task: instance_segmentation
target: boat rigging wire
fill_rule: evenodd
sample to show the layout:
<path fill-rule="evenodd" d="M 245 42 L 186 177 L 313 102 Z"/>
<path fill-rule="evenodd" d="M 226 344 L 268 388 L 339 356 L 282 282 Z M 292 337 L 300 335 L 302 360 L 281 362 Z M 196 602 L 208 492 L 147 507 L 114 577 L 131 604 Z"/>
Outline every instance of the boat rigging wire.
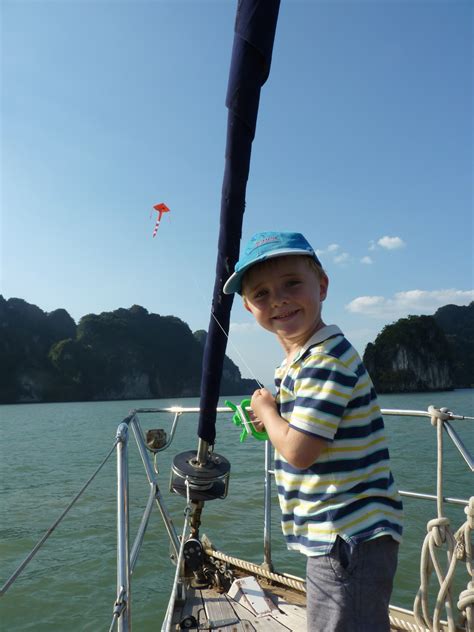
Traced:
<path fill-rule="evenodd" d="M 24 560 L 0 589 L 0 598 L 4 595 L 10 587 L 15 581 L 24 569 L 31 561 L 42 546 L 50 536 L 76 502 L 81 496 L 103 467 L 114 451 L 118 442 L 116 439 L 108 454 L 69 504 L 53 524 L 48 529 Z"/>

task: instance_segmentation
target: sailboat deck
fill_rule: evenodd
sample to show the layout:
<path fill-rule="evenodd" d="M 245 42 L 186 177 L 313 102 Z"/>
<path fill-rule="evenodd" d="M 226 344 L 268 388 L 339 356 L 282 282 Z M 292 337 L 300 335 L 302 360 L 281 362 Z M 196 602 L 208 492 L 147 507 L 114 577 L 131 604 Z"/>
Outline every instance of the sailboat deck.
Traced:
<path fill-rule="evenodd" d="M 280 595 L 265 593 L 270 597 L 276 607 L 268 614 L 257 614 L 251 609 L 227 594 L 218 592 L 212 589 L 190 589 L 186 601 L 179 615 L 179 621 L 175 618 L 175 624 L 179 625 L 180 621 L 191 615 L 198 623 L 200 630 L 212 630 L 216 632 L 271 632 L 306 631 L 306 610 L 304 602 L 304 597 L 300 597 L 300 604 L 289 601 Z"/>
<path fill-rule="evenodd" d="M 190 629 L 197 629 L 208 632 L 307 632 L 306 621 L 306 598 L 303 593 L 279 586 L 272 585 L 259 579 L 265 597 L 272 605 L 271 612 L 257 612 L 263 608 L 255 601 L 252 605 L 238 597 L 235 598 L 228 593 L 223 593 L 213 589 L 188 588 L 185 603 L 175 610 L 171 630 Z M 413 613 L 404 609 L 390 606 L 390 632 L 400 632 L 405 629 L 414 632 L 429 632 L 426 628 L 417 624 Z M 448 626 L 446 621 L 441 621 L 439 628 L 440 632 L 447 632 Z M 460 632 L 465 629 L 456 626 L 456 630 Z"/>

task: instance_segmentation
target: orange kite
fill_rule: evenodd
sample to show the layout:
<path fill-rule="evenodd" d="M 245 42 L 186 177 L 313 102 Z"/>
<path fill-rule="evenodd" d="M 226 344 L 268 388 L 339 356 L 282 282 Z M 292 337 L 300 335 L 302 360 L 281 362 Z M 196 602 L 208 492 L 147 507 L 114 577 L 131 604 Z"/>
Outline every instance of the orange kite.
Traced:
<path fill-rule="evenodd" d="M 160 203 L 153 206 L 153 207 L 157 212 L 158 214 L 156 222 L 153 233 L 153 238 L 155 237 L 162 217 L 163 213 L 170 212 L 170 210 L 164 203 Z"/>

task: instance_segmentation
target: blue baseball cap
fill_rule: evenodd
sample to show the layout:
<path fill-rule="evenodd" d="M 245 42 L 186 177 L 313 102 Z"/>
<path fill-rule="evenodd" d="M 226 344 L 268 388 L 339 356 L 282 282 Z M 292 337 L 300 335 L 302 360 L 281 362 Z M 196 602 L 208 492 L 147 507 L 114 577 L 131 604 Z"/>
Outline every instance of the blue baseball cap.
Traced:
<path fill-rule="evenodd" d="M 224 294 L 241 293 L 241 287 L 243 276 L 250 267 L 269 258 L 291 255 L 304 255 L 312 257 L 317 264 L 322 266 L 314 250 L 305 238 L 301 233 L 287 232 L 260 232 L 253 235 L 247 244 L 238 262 L 236 263 L 234 272 L 226 282 L 223 289 Z"/>

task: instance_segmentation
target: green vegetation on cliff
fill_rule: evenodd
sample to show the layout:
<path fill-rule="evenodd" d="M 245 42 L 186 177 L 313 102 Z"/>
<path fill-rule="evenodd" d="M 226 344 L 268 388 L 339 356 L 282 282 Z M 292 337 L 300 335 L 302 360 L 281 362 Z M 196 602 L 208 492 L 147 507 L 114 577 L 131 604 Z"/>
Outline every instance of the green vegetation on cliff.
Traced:
<path fill-rule="evenodd" d="M 206 331 L 192 332 L 187 324 L 174 316 L 163 316 L 151 313 L 141 306 L 84 316 L 77 325 L 64 308 L 47 313 L 19 298 L 4 299 L 0 297 L 0 403 L 126 399 L 172 398 L 199 395 L 202 357 L 206 336 Z M 379 392 L 410 392 L 472 387 L 474 380 L 474 302 L 467 306 L 448 305 L 439 309 L 433 316 L 409 316 L 385 327 L 373 343 L 368 344 L 364 354 L 364 361 Z M 226 356 L 224 363 L 220 393 L 227 395 L 249 394 L 256 388 L 253 380 L 243 379 L 237 366 Z"/>
<path fill-rule="evenodd" d="M 35 401 L 71 401 L 199 396 L 202 354 L 205 332 L 192 333 L 188 325 L 176 317 L 153 314 L 139 306 L 83 316 L 77 325 L 64 309 L 47 313 L 23 300 L 12 298 L 7 301 L 0 295 L 0 353 L 3 359 L 0 369 L 0 403 L 9 403 Z M 220 392 L 229 395 L 250 393 L 255 387 L 253 380 L 242 379 L 238 367 L 226 356 Z"/>

